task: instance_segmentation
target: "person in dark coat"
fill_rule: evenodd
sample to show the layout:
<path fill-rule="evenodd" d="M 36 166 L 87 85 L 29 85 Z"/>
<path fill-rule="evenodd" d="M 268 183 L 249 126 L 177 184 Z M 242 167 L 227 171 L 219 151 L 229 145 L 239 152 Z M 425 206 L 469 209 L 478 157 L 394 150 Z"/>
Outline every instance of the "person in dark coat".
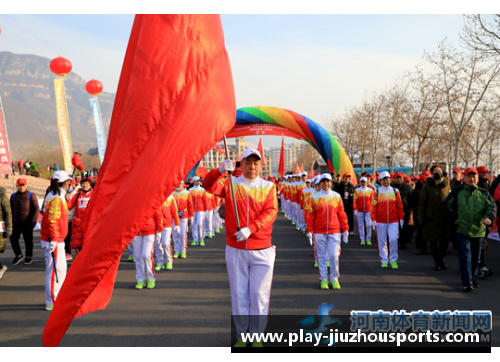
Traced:
<path fill-rule="evenodd" d="M 37 197 L 33 192 L 28 191 L 27 186 L 27 181 L 23 178 L 19 178 L 16 185 L 17 191 L 10 197 L 10 204 L 12 212 L 13 230 L 10 240 L 15 256 L 12 264 L 16 265 L 20 263 L 23 257 L 19 241 L 22 233 L 25 245 L 25 255 L 26 257 L 24 263 L 28 265 L 32 263 L 33 251 L 33 230 L 37 222 L 39 214 L 39 207 Z"/>
<path fill-rule="evenodd" d="M 0 187 L 0 223 L 5 228 L 0 234 L 0 253 L 4 252 L 6 248 L 8 238 L 12 233 L 12 214 L 8 197 L 6 195 L 7 191 L 6 191 L 5 187 Z M 7 269 L 0 261 L 0 279 Z"/>
<path fill-rule="evenodd" d="M 354 193 L 355 189 L 353 184 L 350 181 L 352 176 L 346 173 L 342 177 L 342 182 L 338 183 L 333 190 L 340 194 L 344 205 L 344 210 L 347 215 L 349 227 L 350 235 L 354 235 Z"/>
<path fill-rule="evenodd" d="M 402 172 L 397 172 L 393 183 L 392 184 L 393 187 L 399 190 L 401 197 L 403 205 L 404 211 L 404 224 L 400 232 L 400 236 L 398 241 L 400 249 L 405 249 L 407 248 L 406 244 L 410 243 L 410 227 L 409 222 L 411 211 L 411 196 L 412 192 L 411 188 L 408 184 L 403 181 L 405 176 Z"/>
<path fill-rule="evenodd" d="M 412 193 L 410 202 L 413 213 L 413 217 L 415 225 L 417 232 L 415 246 L 415 254 L 419 255 L 422 254 L 428 255 L 429 253 L 427 245 L 427 240 L 424 239 L 422 235 L 423 231 L 418 217 L 419 203 L 420 194 L 423 187 L 429 174 L 428 172 L 424 172 L 416 181 L 415 187 Z"/>
<path fill-rule="evenodd" d="M 442 206 L 443 201 L 448 195 L 451 190 L 448 179 L 443 176 L 443 171 L 440 166 L 436 165 L 431 168 L 432 177 L 428 177 L 420 193 L 418 215 L 419 221 L 422 226 L 423 234 L 423 239 L 429 241 L 431 251 L 435 265 L 435 270 L 443 270 L 447 268 L 444 258 L 448 245 L 447 228 L 443 217 Z"/>
<path fill-rule="evenodd" d="M 493 274 L 493 273 L 488 267 L 486 261 L 486 251 L 488 247 L 488 243 L 487 238 L 492 229 L 492 225 L 488 225 L 486 228 L 486 233 L 483 239 L 482 244 L 482 248 L 480 257 L 479 270 L 479 278 L 484 278 Z M 490 192 L 491 184 L 489 179 L 485 176 L 491 172 L 484 166 L 480 166 L 477 168 L 478 174 L 478 185 L 477 183 L 478 188 L 485 190 L 493 197 L 494 194 Z"/>

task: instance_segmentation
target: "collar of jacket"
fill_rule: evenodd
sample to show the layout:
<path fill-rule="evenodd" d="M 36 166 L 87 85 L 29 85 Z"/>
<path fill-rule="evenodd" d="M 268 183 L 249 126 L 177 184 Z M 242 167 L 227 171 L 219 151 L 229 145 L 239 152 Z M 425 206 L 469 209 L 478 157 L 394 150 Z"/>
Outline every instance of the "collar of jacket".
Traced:
<path fill-rule="evenodd" d="M 254 187 L 259 183 L 260 179 L 260 177 L 259 176 L 254 179 L 247 179 L 245 176 L 241 175 L 240 178 L 242 182 L 243 185 L 249 188 Z"/>

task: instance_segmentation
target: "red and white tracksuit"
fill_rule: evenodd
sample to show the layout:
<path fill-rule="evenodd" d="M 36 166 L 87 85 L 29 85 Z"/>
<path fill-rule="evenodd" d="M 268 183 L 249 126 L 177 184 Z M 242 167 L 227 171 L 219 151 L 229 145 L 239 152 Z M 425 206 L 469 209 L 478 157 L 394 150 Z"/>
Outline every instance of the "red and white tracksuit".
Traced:
<path fill-rule="evenodd" d="M 136 277 L 137 283 L 155 280 L 154 268 L 153 265 L 154 261 L 153 254 L 153 249 L 157 233 L 161 233 L 163 228 L 161 212 L 159 208 L 141 229 L 136 237 L 132 240 L 136 271 Z"/>
<path fill-rule="evenodd" d="M 312 232 L 314 235 L 320 277 L 320 281 L 328 281 L 327 257 L 327 253 L 332 263 L 330 269 L 330 282 L 337 282 L 340 275 L 339 270 L 339 260 L 341 249 L 341 233 L 349 230 L 347 218 L 340 195 L 332 190 L 322 190 L 310 196 L 310 211 L 307 220 L 307 233 Z"/>
<path fill-rule="evenodd" d="M 371 187 L 359 187 L 355 189 L 354 195 L 354 199 L 353 203 L 354 212 L 357 216 L 358 228 L 359 233 L 361 242 L 371 241 L 371 202 L 373 197 L 374 191 Z M 365 235 L 365 227 L 366 229 L 366 238 Z"/>
<path fill-rule="evenodd" d="M 303 190 L 306 189 L 307 185 L 303 182 L 298 182 L 296 187 L 297 191 L 297 208 L 296 206 L 297 212 L 296 210 L 297 216 L 297 225 L 300 229 L 300 230 L 304 232 L 306 228 L 306 224 L 304 215 L 303 200 Z"/>
<path fill-rule="evenodd" d="M 64 282 L 67 272 L 67 266 L 66 255 L 64 247 L 64 241 L 68 232 L 68 226 L 69 212 L 66 200 L 66 191 L 60 188 L 60 195 L 54 195 L 51 191 L 44 199 L 43 213 L 41 227 L 41 245 L 44 252 L 46 268 L 45 275 L 45 298 L 46 306 L 52 306 L 56 300 L 59 292 Z M 54 266 L 54 259 L 55 261 L 55 269 Z"/>
<path fill-rule="evenodd" d="M 399 221 L 404 219 L 404 211 L 402 202 L 399 191 L 390 186 L 388 187 L 380 186 L 377 192 L 373 192 L 371 220 L 376 222 L 378 247 L 381 263 L 386 264 L 398 260 L 398 247 Z M 387 238 L 389 238 L 390 255 L 388 257 L 387 244 Z"/>
<path fill-rule="evenodd" d="M 172 228 L 175 226 L 179 227 L 180 221 L 176 202 L 172 195 L 161 205 L 161 208 L 163 229 L 160 236 L 157 236 L 157 241 L 155 245 L 156 265 L 165 265 L 173 262 L 172 253 L 172 246 L 171 248 L 172 240 L 171 236 L 172 234 Z"/>
<path fill-rule="evenodd" d="M 176 254 L 187 253 L 187 242 L 188 222 L 194 215 L 194 208 L 191 194 L 186 189 L 181 191 L 174 191 L 172 195 L 176 202 L 177 207 L 180 220 L 179 226 L 174 226 L 173 231 L 174 253 Z"/>
<path fill-rule="evenodd" d="M 252 180 L 246 179 L 243 175 L 237 178 L 218 179 L 222 176 L 216 167 L 205 176 L 204 185 L 208 191 L 225 199 L 226 207 L 226 263 L 228 271 L 230 285 L 233 316 L 239 316 L 234 319 L 237 332 L 237 338 L 241 339 L 240 333 L 250 332 L 263 333 L 268 320 L 257 316 L 267 316 L 269 311 L 274 262 L 276 253 L 271 241 L 272 228 L 278 212 L 278 206 L 275 185 L 258 177 Z M 229 185 L 231 179 L 238 212 L 239 223 L 241 228 L 249 227 L 251 234 L 247 240 L 238 243 L 234 235 L 237 231 L 235 212 Z"/>
<path fill-rule="evenodd" d="M 205 235 L 209 235 L 214 234 L 213 219 L 214 209 L 216 209 L 216 204 L 215 197 L 213 194 L 206 192 L 206 199 L 207 209 L 205 210 L 204 229 Z"/>
<path fill-rule="evenodd" d="M 67 202 L 69 211 L 76 207 L 73 217 L 72 226 L 71 243 L 70 245 L 71 249 L 76 249 L 76 254 L 78 255 L 80 249 L 83 247 L 84 235 L 83 229 L 81 227 L 81 223 L 83 219 L 89 202 L 92 195 L 92 189 L 85 192 L 80 188 L 70 201 Z"/>
<path fill-rule="evenodd" d="M 191 195 L 194 209 L 194 216 L 192 220 L 192 232 L 193 242 L 200 243 L 204 238 L 204 223 L 205 211 L 208 209 L 206 192 L 204 188 L 200 186 L 193 186 L 189 191 Z"/>

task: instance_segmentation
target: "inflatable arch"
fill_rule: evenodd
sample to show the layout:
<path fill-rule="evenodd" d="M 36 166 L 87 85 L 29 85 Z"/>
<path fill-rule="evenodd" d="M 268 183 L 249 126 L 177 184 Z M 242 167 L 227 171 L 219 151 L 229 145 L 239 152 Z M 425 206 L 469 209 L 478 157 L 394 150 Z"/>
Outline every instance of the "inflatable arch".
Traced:
<path fill-rule="evenodd" d="M 244 136 L 285 136 L 303 140 L 307 142 L 318 151 L 327 164 L 331 172 L 343 174 L 347 173 L 352 176 L 352 181 L 355 185 L 357 182 L 353 167 L 343 148 L 329 132 L 325 128 L 308 118 L 292 111 L 275 107 L 268 107 L 261 106 L 257 107 L 250 107 L 240 108 L 237 110 L 236 123 L 232 130 L 227 134 L 227 138 L 234 138 Z"/>

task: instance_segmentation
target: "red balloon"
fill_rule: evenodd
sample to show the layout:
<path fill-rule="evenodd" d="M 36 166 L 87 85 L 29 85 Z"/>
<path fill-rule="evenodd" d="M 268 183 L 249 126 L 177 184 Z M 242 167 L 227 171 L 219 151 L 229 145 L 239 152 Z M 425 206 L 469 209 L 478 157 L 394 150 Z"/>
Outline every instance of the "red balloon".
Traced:
<path fill-rule="evenodd" d="M 72 71 L 72 64 L 68 59 L 61 57 L 57 57 L 50 62 L 50 68 L 52 72 L 59 76 L 65 76 Z"/>
<path fill-rule="evenodd" d="M 101 93 L 103 89 L 103 86 L 101 82 L 97 80 L 93 79 L 86 83 L 85 88 L 88 93 L 92 95 L 97 95 Z"/>

